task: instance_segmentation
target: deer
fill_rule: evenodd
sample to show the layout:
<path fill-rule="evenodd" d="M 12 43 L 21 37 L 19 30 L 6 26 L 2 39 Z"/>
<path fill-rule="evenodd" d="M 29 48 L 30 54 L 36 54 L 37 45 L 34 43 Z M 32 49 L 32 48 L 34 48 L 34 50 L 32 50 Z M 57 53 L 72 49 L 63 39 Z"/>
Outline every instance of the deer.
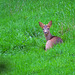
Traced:
<path fill-rule="evenodd" d="M 53 46 L 59 43 L 62 43 L 63 41 L 60 37 L 51 35 L 50 31 L 49 30 L 52 24 L 52 20 L 46 25 L 41 22 L 39 22 L 40 27 L 42 28 L 47 42 L 46 41 L 45 50 L 46 51 L 50 49 L 54 47 Z"/>

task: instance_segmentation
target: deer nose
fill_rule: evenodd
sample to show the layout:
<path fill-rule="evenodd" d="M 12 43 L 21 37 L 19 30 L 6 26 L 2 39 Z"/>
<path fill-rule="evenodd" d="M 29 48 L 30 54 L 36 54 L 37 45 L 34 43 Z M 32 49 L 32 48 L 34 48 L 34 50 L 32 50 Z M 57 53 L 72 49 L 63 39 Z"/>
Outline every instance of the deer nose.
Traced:
<path fill-rule="evenodd" d="M 47 32 L 43 32 L 46 34 L 47 34 Z"/>

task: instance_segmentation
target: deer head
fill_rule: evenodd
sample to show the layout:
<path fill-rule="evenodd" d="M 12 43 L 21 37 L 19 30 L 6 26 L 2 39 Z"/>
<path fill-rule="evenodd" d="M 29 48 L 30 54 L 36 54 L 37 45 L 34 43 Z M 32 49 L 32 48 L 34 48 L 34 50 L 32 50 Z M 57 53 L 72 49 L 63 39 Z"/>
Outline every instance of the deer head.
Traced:
<path fill-rule="evenodd" d="M 52 24 L 52 21 L 51 21 L 46 25 L 45 25 L 41 22 L 39 22 L 40 27 L 42 28 L 45 35 L 49 35 L 48 34 L 50 31 L 49 30 Z"/>

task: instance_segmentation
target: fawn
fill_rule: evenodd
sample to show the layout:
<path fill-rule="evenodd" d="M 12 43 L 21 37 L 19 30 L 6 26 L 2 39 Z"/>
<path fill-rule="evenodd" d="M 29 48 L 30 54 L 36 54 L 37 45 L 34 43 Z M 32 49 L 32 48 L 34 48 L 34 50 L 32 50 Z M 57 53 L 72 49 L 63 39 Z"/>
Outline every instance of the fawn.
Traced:
<path fill-rule="evenodd" d="M 52 24 L 52 21 L 51 21 L 46 25 L 41 22 L 39 22 L 40 27 L 42 28 L 46 39 L 47 40 L 45 48 L 45 50 L 46 52 L 48 48 L 49 49 L 53 47 L 55 45 L 59 43 L 62 43 L 63 41 L 60 37 L 54 36 L 52 36 L 49 30 Z"/>

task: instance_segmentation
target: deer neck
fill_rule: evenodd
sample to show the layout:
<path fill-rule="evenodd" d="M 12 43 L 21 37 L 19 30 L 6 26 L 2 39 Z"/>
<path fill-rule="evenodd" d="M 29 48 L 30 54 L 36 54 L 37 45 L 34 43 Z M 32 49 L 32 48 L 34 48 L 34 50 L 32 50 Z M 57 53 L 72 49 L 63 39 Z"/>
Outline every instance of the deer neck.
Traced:
<path fill-rule="evenodd" d="M 52 37 L 51 33 L 50 32 L 46 35 L 45 33 L 45 37 L 47 41 L 51 39 Z"/>

